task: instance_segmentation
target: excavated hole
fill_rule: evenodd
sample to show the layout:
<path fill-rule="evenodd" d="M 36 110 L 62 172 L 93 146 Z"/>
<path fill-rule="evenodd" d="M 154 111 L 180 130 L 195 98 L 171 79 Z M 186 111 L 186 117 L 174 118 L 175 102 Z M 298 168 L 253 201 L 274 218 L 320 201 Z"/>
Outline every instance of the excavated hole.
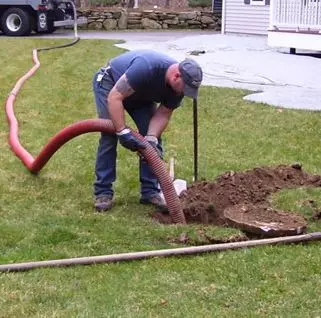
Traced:
<path fill-rule="evenodd" d="M 321 176 L 309 174 L 303 171 L 301 165 L 296 163 L 290 166 L 286 165 L 282 165 L 274 167 L 260 167 L 238 173 L 230 171 L 218 177 L 214 182 L 204 181 L 195 183 L 189 186 L 187 190 L 182 193 L 180 197 L 187 223 L 191 223 L 235 227 L 247 233 L 257 235 L 264 237 L 280 236 L 300 234 L 304 232 L 307 226 L 305 218 L 299 214 L 276 210 L 272 208 L 268 199 L 270 195 L 283 189 L 290 189 L 302 187 L 321 187 Z M 169 215 L 156 212 L 153 214 L 153 218 L 164 224 L 172 224 L 171 219 Z"/>

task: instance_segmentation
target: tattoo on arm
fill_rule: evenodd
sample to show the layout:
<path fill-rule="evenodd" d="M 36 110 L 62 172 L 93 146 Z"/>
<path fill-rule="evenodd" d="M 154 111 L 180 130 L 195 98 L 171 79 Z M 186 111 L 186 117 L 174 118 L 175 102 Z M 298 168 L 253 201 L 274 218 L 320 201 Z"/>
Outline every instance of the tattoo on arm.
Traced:
<path fill-rule="evenodd" d="M 125 74 L 120 77 L 120 79 L 116 82 L 115 87 L 115 89 L 122 95 L 125 97 L 129 96 L 135 92 L 129 84 L 126 76 Z"/>

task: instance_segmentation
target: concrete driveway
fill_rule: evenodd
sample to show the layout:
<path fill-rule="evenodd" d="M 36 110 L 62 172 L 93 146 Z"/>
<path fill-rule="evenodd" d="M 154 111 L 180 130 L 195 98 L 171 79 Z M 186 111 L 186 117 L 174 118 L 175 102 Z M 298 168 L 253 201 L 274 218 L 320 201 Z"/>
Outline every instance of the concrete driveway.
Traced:
<path fill-rule="evenodd" d="M 145 43 L 154 42 L 162 42 L 171 41 L 191 36 L 207 35 L 211 35 L 217 33 L 213 31 L 191 30 L 157 31 L 139 31 L 135 30 L 117 31 L 85 31 L 79 30 L 78 35 L 83 39 L 105 39 L 129 41 L 140 42 L 147 42 Z M 57 30 L 53 34 L 47 35 L 42 35 L 39 37 L 46 38 L 46 37 L 53 38 L 72 38 L 74 35 L 73 31 Z M 40 36 L 35 34 L 33 37 L 38 37 Z"/>
<path fill-rule="evenodd" d="M 267 38 L 262 36 L 221 35 L 212 31 L 163 31 L 147 32 L 143 31 L 109 32 L 79 32 L 79 36 L 84 39 L 119 39 L 127 42 L 116 45 L 130 50 L 147 48 L 164 52 L 180 60 L 186 57 L 193 57 L 204 69 L 204 85 L 209 85 L 247 89 L 252 91 L 245 99 L 269 104 L 274 106 L 299 109 L 321 110 L 321 59 L 306 55 L 289 55 L 285 49 L 272 49 L 267 46 Z M 60 31 L 50 36 L 57 37 L 72 37 L 73 33 Z M 194 51 L 204 51 L 204 54 L 193 55 Z"/>

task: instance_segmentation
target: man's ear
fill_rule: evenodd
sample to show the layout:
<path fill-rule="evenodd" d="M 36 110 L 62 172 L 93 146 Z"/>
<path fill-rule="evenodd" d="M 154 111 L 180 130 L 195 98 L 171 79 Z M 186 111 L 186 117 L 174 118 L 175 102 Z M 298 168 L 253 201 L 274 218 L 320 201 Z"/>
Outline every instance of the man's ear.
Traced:
<path fill-rule="evenodd" d="M 174 76 L 175 80 L 176 80 L 180 78 L 181 76 L 180 72 L 178 71 L 175 72 L 175 78 Z"/>

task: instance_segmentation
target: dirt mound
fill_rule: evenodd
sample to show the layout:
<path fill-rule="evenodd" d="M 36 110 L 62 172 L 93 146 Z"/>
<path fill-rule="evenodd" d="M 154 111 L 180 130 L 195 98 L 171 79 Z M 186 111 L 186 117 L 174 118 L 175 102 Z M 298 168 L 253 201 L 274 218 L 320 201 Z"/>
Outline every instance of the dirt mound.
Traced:
<path fill-rule="evenodd" d="M 303 171 L 300 164 L 294 164 L 290 166 L 286 165 L 282 165 L 275 167 L 260 167 L 238 173 L 230 171 L 220 176 L 213 182 L 206 181 L 194 183 L 185 191 L 181 194 L 180 198 L 187 223 L 197 223 L 219 225 L 228 225 L 227 219 L 224 215 L 224 211 L 229 208 L 235 207 L 233 211 L 234 219 L 238 210 L 241 218 L 242 209 L 237 209 L 236 205 L 246 205 L 247 215 L 256 215 L 257 222 L 266 220 L 266 215 L 272 211 L 268 198 L 271 194 L 283 189 L 295 188 L 304 186 L 313 187 L 321 187 L 321 176 L 317 175 L 311 175 Z M 273 222 L 278 222 L 277 218 L 282 216 L 280 221 L 284 228 L 293 228 L 294 223 L 299 227 L 303 227 L 306 225 L 303 218 L 293 220 L 290 213 L 285 214 L 277 211 L 282 214 L 273 213 Z M 171 223 L 170 216 L 158 213 L 153 215 L 159 222 L 168 224 Z M 288 215 L 288 219 L 284 215 Z"/>

